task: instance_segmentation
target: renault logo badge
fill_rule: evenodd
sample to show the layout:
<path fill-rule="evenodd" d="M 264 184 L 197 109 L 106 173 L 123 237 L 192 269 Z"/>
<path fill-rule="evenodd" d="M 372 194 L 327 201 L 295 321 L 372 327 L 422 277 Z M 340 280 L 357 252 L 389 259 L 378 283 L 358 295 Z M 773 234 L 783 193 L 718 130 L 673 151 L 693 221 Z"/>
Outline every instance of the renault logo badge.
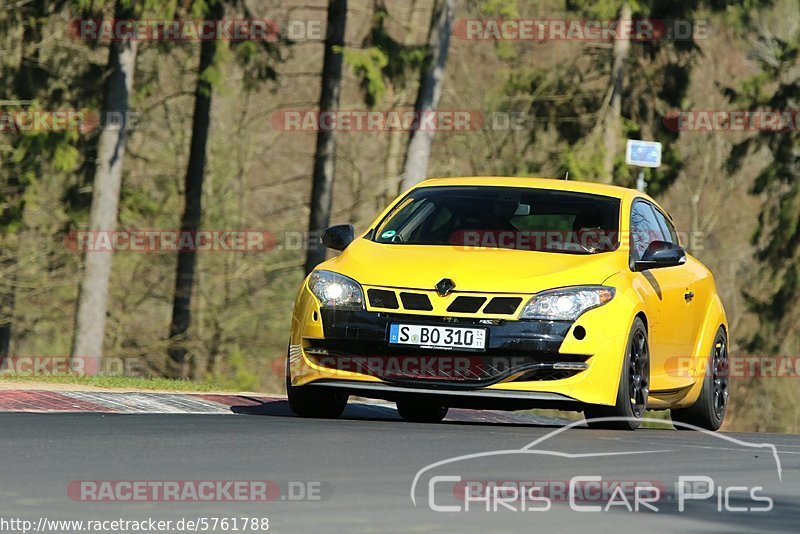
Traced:
<path fill-rule="evenodd" d="M 450 279 L 445 278 L 438 282 L 435 287 L 438 294 L 443 297 L 448 295 L 452 292 L 455 287 L 455 283 Z"/>

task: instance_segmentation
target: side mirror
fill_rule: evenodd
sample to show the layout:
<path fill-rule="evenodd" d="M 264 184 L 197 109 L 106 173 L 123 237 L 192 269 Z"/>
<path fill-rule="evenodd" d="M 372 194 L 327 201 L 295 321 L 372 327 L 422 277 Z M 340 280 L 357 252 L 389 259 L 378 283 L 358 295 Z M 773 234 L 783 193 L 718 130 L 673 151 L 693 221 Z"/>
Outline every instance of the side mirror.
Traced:
<path fill-rule="evenodd" d="M 643 271 L 651 269 L 678 266 L 686 263 L 686 252 L 684 248 L 675 244 L 663 241 L 652 241 L 644 253 L 641 259 L 635 262 L 635 271 Z"/>
<path fill-rule="evenodd" d="M 355 237 L 355 231 L 353 226 L 349 224 L 344 225 L 338 225 L 327 228 L 323 233 L 321 238 L 322 244 L 326 247 L 334 250 L 343 251 L 347 248 L 348 245 L 354 241 Z"/>

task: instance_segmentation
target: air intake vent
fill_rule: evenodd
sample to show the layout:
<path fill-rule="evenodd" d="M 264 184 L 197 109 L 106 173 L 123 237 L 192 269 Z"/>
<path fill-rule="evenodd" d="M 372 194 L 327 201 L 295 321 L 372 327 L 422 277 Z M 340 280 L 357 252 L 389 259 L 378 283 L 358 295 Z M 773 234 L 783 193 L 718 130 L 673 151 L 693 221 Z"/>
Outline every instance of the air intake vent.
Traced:
<path fill-rule="evenodd" d="M 580 370 L 560 370 L 547 369 L 543 370 L 537 370 L 531 371 L 515 379 L 514 382 L 535 381 L 549 381 L 566 379 L 575 375 L 581 372 Z"/>
<path fill-rule="evenodd" d="M 483 313 L 487 314 L 504 315 L 512 315 L 517 309 L 522 302 L 522 298 L 514 297 L 496 297 L 490 301 L 490 303 L 484 308 Z"/>
<path fill-rule="evenodd" d="M 433 311 L 433 307 L 427 295 L 423 294 L 411 293 L 402 292 L 400 296 L 404 308 L 408 310 L 429 311 Z"/>
<path fill-rule="evenodd" d="M 399 304 L 397 298 L 394 292 L 390 291 L 373 289 L 368 289 L 368 297 L 370 305 L 375 308 L 392 309 L 399 309 Z"/>
<path fill-rule="evenodd" d="M 476 313 L 486 301 L 486 297 L 476 297 L 458 296 L 450 305 L 447 310 L 448 312 L 463 313 Z"/>

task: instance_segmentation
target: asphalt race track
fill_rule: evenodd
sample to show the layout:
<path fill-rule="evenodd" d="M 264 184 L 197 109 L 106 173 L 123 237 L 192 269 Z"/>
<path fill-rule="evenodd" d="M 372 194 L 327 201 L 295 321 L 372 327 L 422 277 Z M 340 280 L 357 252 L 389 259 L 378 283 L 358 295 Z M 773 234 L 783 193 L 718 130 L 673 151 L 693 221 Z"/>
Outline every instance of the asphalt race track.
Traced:
<path fill-rule="evenodd" d="M 632 433 L 578 428 L 556 434 L 520 454 L 518 450 L 559 428 L 531 417 L 529 425 L 449 421 L 434 425 L 405 423 L 390 408 L 351 404 L 342 420 L 311 420 L 292 417 L 284 400 L 239 410 L 239 415 L 126 414 L 62 413 L 57 414 L 1 413 L 0 516 L 30 519 L 145 519 L 149 517 L 173 520 L 218 517 L 269 517 L 270 532 L 439 532 L 446 531 L 627 532 L 641 529 L 651 532 L 797 532 L 800 525 L 800 438 L 787 435 L 749 434 L 709 435 L 702 433 L 644 429 Z M 487 511 L 488 501 L 478 501 L 466 511 L 453 482 L 432 481 L 434 475 L 458 476 L 471 481 L 565 481 L 577 476 L 600 476 L 604 480 L 658 481 L 665 494 L 656 512 L 643 506 L 637 513 L 617 504 L 606 511 L 575 511 L 567 500 L 554 498 L 548 510 L 520 511 L 521 500 Z M 83 502 L 68 490 L 71 482 L 88 480 L 272 480 L 281 485 L 281 497 L 271 502 Z M 679 511 L 674 483 L 678 476 L 707 476 L 714 482 L 713 498 L 686 500 L 684 512 Z M 434 462 L 501 449 L 508 452 L 465 458 L 431 468 L 417 476 L 414 505 L 410 496 L 417 472 Z M 313 500 L 282 492 L 291 480 L 297 487 L 316 488 Z M 745 511 L 764 506 L 764 500 L 753 500 L 750 491 L 757 485 L 756 496 L 768 496 L 773 501 L 770 512 Z M 463 511 L 432 511 L 428 503 L 431 498 L 436 505 L 454 505 Z M 599 504 L 588 497 L 573 504 L 580 507 Z M 768 448 L 745 444 L 775 444 L 777 456 Z"/>

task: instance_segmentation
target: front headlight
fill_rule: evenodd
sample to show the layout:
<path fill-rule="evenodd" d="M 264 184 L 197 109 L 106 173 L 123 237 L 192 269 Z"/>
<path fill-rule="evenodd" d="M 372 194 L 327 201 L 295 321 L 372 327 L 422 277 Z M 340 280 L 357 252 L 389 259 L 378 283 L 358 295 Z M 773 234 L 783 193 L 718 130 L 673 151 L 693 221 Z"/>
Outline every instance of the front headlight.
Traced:
<path fill-rule="evenodd" d="M 530 319 L 574 321 L 586 311 L 603 305 L 612 300 L 615 294 L 615 288 L 603 286 L 583 286 L 544 291 L 534 296 L 526 305 L 520 315 L 520 319 Z"/>
<path fill-rule="evenodd" d="M 364 295 L 361 286 L 353 280 L 337 273 L 322 270 L 313 272 L 310 277 L 308 284 L 309 288 L 319 301 L 322 308 L 331 308 L 345 310 L 364 310 Z"/>

